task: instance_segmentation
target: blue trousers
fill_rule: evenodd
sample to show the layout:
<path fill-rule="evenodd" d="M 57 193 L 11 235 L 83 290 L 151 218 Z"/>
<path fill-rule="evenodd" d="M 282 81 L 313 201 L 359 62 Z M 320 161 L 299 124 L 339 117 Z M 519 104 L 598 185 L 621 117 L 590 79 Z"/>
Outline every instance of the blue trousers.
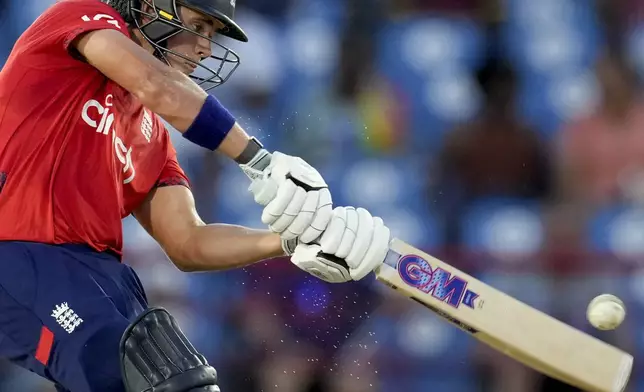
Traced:
<path fill-rule="evenodd" d="M 23 242 L 0 242 L 0 356 L 55 383 L 59 391 L 78 392 L 125 392 L 120 372 L 119 345 L 121 336 L 131 321 L 147 307 L 147 300 L 143 287 L 135 272 L 129 267 L 119 262 L 118 258 L 108 253 L 100 253 L 81 245 L 53 245 Z"/>

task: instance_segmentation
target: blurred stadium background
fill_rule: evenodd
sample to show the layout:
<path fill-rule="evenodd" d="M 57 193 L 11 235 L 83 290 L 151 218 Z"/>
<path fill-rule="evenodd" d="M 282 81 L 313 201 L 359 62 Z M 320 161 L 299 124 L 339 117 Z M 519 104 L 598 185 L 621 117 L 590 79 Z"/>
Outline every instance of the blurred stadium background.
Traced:
<path fill-rule="evenodd" d="M 629 391 L 644 391 L 644 368 L 638 360 L 644 352 L 644 108 L 639 80 L 644 76 L 644 1 L 633 0 L 239 0 L 237 18 L 251 38 L 248 44 L 229 43 L 242 57 L 242 65 L 230 81 L 213 92 L 231 108 L 245 126 L 269 147 L 303 156 L 322 171 L 333 190 L 336 205 L 364 206 L 383 217 L 399 236 L 532 305 L 635 354 L 636 368 Z M 421 308 L 371 281 L 329 286 L 297 270 L 283 259 L 225 273 L 188 275 L 176 270 L 135 222 L 125 219 L 126 262 L 134 266 L 145 283 L 152 304 L 165 306 L 177 315 L 187 333 L 220 372 L 222 391 L 339 392 L 386 391 L 426 392 L 508 392 L 575 391 L 498 355 Z M 259 226 L 259 209 L 246 192 L 247 184 L 236 167 L 175 137 L 180 159 L 192 179 L 200 211 L 206 220 Z M 17 37 L 53 0 L 0 0 L 0 65 Z M 592 330 L 584 318 L 587 301 L 605 291 L 621 296 L 630 310 L 626 322 L 618 331 L 601 333 Z M 0 392 L 53 392 L 52 386 L 8 364 L 0 364 Z"/>

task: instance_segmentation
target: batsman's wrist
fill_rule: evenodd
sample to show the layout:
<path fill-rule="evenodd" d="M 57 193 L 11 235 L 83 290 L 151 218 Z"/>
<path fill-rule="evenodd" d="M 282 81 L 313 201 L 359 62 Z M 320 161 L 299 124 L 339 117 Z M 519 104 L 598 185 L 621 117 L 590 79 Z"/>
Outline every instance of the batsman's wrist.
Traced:
<path fill-rule="evenodd" d="M 269 232 L 267 236 L 266 241 L 267 252 L 270 258 L 275 257 L 290 256 L 284 252 L 285 251 L 282 245 L 282 241 L 279 235 L 275 233 Z"/>

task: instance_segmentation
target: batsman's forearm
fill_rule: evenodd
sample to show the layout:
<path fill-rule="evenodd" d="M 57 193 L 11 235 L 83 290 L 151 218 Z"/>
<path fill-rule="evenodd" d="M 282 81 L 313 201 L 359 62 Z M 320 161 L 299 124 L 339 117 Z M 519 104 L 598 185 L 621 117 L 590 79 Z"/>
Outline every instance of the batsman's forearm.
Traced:
<path fill-rule="evenodd" d="M 149 73 L 147 86 L 150 88 L 141 93 L 137 94 L 143 105 L 164 119 L 177 130 L 183 133 L 189 128 L 196 118 L 208 94 L 187 76 L 180 72 L 159 62 Z"/>
<path fill-rule="evenodd" d="M 279 235 L 265 230 L 257 230 L 235 225 L 219 224 L 213 224 L 196 227 L 186 242 L 180 256 L 172 259 L 181 270 L 189 272 L 224 270 L 243 267 L 267 259 L 284 255 Z"/>
<path fill-rule="evenodd" d="M 195 122 L 204 107 L 208 94 L 188 76 L 160 61 L 135 42 L 139 38 L 136 33 L 132 35 L 133 41 L 119 32 L 107 29 L 88 32 L 78 37 L 72 44 L 85 59 L 90 64 L 110 79 L 131 93 L 148 109 L 160 116 L 181 133 L 185 133 Z M 223 118 L 222 124 L 217 124 L 217 115 L 212 121 L 213 133 L 222 137 L 226 131 L 227 139 L 220 143 L 219 149 L 222 153 L 232 158 L 239 156 L 246 146 L 249 138 L 240 126 L 232 125 L 229 118 Z M 208 130 L 209 125 L 207 120 L 204 129 Z"/>
<path fill-rule="evenodd" d="M 155 84 L 159 86 L 163 94 L 152 95 L 146 103 L 148 108 L 159 115 L 169 123 L 177 130 L 182 133 L 189 129 L 197 117 L 208 94 L 203 90 L 188 77 L 180 72 L 167 68 L 162 68 L 166 73 L 159 72 L 154 75 L 160 76 Z M 240 155 L 248 144 L 250 137 L 241 126 L 235 123 L 221 143 L 217 151 L 232 159 L 234 159 Z"/>

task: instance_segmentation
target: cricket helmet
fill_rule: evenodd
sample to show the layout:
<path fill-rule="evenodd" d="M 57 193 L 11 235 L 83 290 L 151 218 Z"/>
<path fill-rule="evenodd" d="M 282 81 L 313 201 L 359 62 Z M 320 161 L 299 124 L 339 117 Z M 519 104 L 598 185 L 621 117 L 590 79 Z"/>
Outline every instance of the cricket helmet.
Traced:
<path fill-rule="evenodd" d="M 155 56 L 168 63 L 167 54 L 181 58 L 197 67 L 195 72 L 190 77 L 207 91 L 224 83 L 229 78 L 239 65 L 241 59 L 233 50 L 224 45 L 185 26 L 181 19 L 180 8 L 182 6 L 216 19 L 224 25 L 217 33 L 242 42 L 248 42 L 246 34 L 234 20 L 236 0 L 102 0 L 117 10 L 123 17 L 127 23 L 139 30 L 144 37 L 155 49 Z M 172 37 L 183 32 L 187 32 L 209 40 L 212 44 L 212 55 L 200 62 L 196 62 L 182 54 L 167 48 L 167 40 Z"/>

